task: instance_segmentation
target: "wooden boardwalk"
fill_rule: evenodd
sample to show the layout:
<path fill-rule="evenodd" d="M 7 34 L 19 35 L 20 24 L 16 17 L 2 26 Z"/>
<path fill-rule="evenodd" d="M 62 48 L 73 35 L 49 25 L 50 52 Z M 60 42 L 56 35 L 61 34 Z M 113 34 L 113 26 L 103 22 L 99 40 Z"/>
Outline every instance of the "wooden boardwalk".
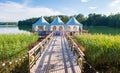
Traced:
<path fill-rule="evenodd" d="M 30 69 L 30 73 L 81 73 L 81 69 L 80 68 L 77 64 L 75 60 L 75 57 L 74 57 L 72 52 L 71 51 L 69 45 L 68 47 L 68 43 L 65 37 L 63 36 L 54 36 L 50 41 L 48 45 L 47 45 L 45 50 L 43 54 L 41 56 L 37 61 L 35 65 Z"/>

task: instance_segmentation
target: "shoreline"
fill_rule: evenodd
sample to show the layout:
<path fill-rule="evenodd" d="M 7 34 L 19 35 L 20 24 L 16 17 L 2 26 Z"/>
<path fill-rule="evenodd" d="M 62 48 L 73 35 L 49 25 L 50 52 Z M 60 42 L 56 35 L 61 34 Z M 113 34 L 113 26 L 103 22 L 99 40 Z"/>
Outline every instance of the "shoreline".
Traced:
<path fill-rule="evenodd" d="M 0 25 L 0 27 L 16 27 L 18 25 Z"/>

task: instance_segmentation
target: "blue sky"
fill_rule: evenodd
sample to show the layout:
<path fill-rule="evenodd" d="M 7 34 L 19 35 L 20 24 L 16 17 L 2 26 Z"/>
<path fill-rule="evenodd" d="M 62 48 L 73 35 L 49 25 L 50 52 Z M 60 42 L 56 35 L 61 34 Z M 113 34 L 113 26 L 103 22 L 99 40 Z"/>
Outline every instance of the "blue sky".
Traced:
<path fill-rule="evenodd" d="M 26 19 L 34 17 L 46 16 L 57 15 L 70 15 L 68 16 L 76 15 L 80 13 L 86 16 L 91 13 L 103 14 L 108 15 L 112 13 L 112 14 L 119 13 L 120 13 L 120 0 L 0 0 L 0 21 L 17 21 Z"/>

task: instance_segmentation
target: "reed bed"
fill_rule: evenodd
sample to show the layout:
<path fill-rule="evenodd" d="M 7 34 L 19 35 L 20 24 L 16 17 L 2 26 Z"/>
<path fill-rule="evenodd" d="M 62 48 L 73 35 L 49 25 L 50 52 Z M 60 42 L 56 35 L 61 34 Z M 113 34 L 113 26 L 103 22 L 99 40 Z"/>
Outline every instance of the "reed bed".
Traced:
<path fill-rule="evenodd" d="M 119 72 L 120 68 L 120 35 L 114 35 L 116 36 L 111 35 L 95 34 L 91 35 L 93 34 L 84 34 L 82 35 L 74 35 L 76 36 L 72 37 L 76 39 L 76 43 L 81 45 L 84 46 L 85 52 L 84 50 L 86 60 L 93 66 L 97 69 L 100 70 L 98 69 L 103 69 L 103 71 L 107 71 L 111 73 L 115 73 Z"/>
<path fill-rule="evenodd" d="M 38 36 L 34 34 L 1 34 L 0 37 L 0 62 L 4 62 L 13 60 L 23 56 L 27 54 L 28 50 L 28 46 L 37 41 L 38 40 Z"/>

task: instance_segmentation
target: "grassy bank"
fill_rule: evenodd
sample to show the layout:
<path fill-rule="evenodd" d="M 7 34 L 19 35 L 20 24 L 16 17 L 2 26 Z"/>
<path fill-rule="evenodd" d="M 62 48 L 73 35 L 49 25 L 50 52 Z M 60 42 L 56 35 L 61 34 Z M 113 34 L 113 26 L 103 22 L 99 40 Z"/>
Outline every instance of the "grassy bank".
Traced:
<path fill-rule="evenodd" d="M 0 73 L 29 73 L 29 61 L 27 53 L 29 49 L 28 49 L 30 45 L 38 40 L 38 36 L 33 34 L 1 34 L 0 37 Z"/>
<path fill-rule="evenodd" d="M 33 34 L 1 34 L 0 37 L 0 61 L 4 62 L 8 60 L 12 60 L 22 56 L 26 54 L 28 50 L 28 46 L 33 43 L 37 41 L 38 40 L 38 36 Z"/>
<path fill-rule="evenodd" d="M 88 62 L 95 68 L 99 71 L 101 72 L 108 73 L 118 73 L 120 69 L 120 35 L 113 36 L 111 35 L 95 34 L 91 35 L 92 34 L 85 34 L 83 35 L 75 35 L 74 37 L 76 40 L 77 44 L 83 45 L 85 50 L 85 52 L 84 50 L 85 56 Z"/>

